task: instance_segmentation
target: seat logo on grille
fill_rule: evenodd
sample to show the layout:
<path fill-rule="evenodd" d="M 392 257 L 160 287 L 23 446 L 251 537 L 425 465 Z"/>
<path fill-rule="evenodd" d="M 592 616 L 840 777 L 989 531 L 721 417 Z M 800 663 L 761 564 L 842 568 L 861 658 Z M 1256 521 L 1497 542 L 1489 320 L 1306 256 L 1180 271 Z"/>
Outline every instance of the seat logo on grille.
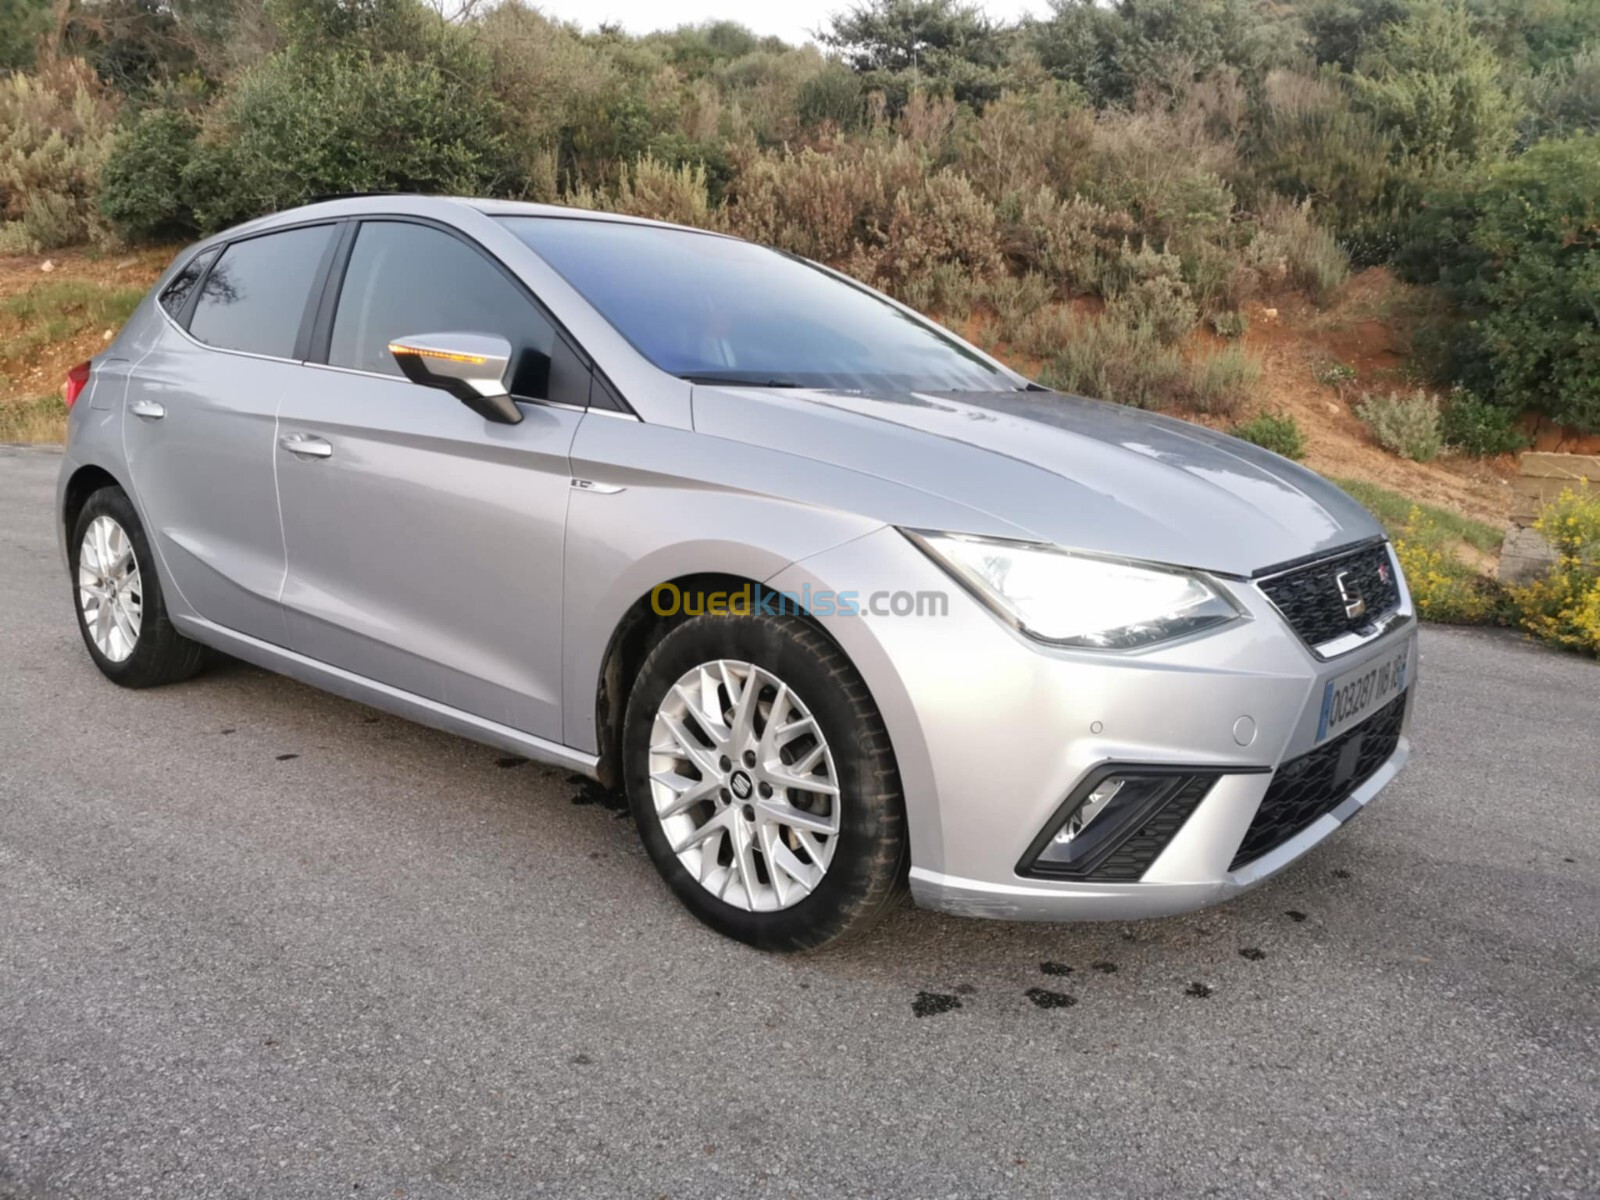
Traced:
<path fill-rule="evenodd" d="M 1360 617 L 1366 612 L 1367 604 L 1357 587 L 1349 581 L 1349 571 L 1340 571 L 1336 576 L 1336 581 L 1347 617 L 1352 620 Z"/>

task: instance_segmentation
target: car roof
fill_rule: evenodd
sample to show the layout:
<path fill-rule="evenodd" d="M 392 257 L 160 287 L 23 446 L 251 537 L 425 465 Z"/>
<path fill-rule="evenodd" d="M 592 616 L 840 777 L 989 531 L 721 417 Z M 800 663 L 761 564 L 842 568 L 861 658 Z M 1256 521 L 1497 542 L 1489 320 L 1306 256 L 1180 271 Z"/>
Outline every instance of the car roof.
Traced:
<path fill-rule="evenodd" d="M 399 215 L 434 216 L 448 220 L 463 208 L 472 209 L 491 217 L 517 216 L 568 219 L 647 226 L 725 237 L 730 235 L 693 227 L 617 213 L 551 204 L 462 196 L 433 196 L 420 194 L 370 192 L 321 197 L 307 204 L 264 216 L 234 227 L 216 236 L 218 240 L 236 237 L 245 232 L 253 233 L 319 216 L 342 217 L 369 215 Z"/>

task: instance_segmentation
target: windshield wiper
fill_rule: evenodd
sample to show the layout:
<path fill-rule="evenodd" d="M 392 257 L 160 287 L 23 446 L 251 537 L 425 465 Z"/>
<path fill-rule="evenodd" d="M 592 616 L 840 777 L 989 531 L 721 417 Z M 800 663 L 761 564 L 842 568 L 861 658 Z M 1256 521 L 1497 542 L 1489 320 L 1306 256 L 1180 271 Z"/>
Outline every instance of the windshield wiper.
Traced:
<path fill-rule="evenodd" d="M 697 384 L 775 388 L 798 388 L 804 385 L 791 381 L 770 378 L 748 377 L 731 374 L 685 374 L 678 377 L 688 382 Z"/>

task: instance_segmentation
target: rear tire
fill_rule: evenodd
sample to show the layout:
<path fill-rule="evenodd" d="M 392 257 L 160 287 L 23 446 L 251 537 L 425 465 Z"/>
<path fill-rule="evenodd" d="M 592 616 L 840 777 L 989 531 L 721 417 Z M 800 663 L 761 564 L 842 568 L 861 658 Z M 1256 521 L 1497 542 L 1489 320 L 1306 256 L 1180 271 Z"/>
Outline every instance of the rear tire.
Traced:
<path fill-rule="evenodd" d="M 69 564 L 79 629 L 91 657 L 104 676 L 121 686 L 141 689 L 191 678 L 205 663 L 206 648 L 182 636 L 170 621 L 150 546 L 132 503 L 122 489 L 110 485 L 91 494 L 69 533 Z"/>
<path fill-rule="evenodd" d="M 887 732 L 863 681 L 843 653 L 812 624 L 793 616 L 707 615 L 690 619 L 670 629 L 646 658 L 630 694 L 623 729 L 624 783 L 645 846 L 658 870 L 686 907 L 712 929 L 762 950 L 804 951 L 861 933 L 898 905 L 905 895 L 908 843 L 903 797 Z M 749 697 L 749 726 L 741 724 L 742 697 Z"/>

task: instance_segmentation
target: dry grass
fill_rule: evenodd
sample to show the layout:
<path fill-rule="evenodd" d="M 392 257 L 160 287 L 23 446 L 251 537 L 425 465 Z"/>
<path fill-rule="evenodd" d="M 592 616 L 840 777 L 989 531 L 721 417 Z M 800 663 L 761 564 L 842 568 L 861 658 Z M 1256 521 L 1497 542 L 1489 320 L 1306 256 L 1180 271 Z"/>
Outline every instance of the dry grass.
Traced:
<path fill-rule="evenodd" d="M 0 443 L 60 443 L 65 438 L 67 411 L 60 396 L 46 396 L 29 400 L 0 403 Z"/>

